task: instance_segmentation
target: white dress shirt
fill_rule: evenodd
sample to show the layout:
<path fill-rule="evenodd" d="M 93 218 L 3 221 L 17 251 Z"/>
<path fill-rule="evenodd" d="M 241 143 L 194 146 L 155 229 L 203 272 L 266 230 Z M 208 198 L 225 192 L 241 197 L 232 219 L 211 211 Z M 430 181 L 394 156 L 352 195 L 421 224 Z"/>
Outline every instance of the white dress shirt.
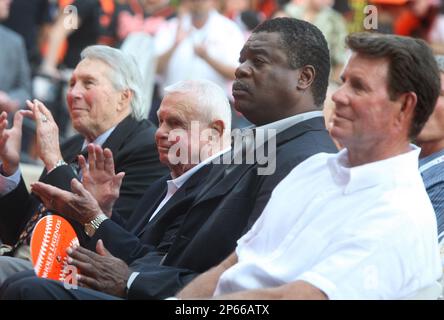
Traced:
<path fill-rule="evenodd" d="M 236 250 L 238 262 L 221 275 L 214 295 L 226 294 L 242 290 L 274 287 L 299 280 L 305 281 L 320 289 L 331 299 L 398 299 L 412 296 L 418 290 L 430 285 L 442 275 L 438 245 L 435 215 L 418 170 L 418 160 L 419 150 L 412 146 L 413 151 L 388 159 L 350 168 L 346 149 L 335 155 L 323 153 L 312 156 L 292 170 L 290 174 L 278 184 L 262 214 L 250 231 L 239 240 Z"/>

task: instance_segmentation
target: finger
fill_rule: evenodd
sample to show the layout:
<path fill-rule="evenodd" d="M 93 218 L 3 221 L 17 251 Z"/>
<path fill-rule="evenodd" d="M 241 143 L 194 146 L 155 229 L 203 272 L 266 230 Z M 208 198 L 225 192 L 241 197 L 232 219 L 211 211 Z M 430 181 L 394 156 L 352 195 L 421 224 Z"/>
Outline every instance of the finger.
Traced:
<path fill-rule="evenodd" d="M 104 168 L 104 156 L 102 148 L 100 146 L 96 145 L 95 147 L 96 163 L 96 168 L 99 170 L 103 170 Z"/>
<path fill-rule="evenodd" d="M 67 252 L 68 256 L 73 260 L 71 261 L 75 261 L 92 265 L 92 261 L 99 256 L 95 253 L 89 250 L 79 246 L 80 247 L 72 248 L 68 248 Z"/>
<path fill-rule="evenodd" d="M 85 157 L 83 155 L 79 155 L 78 158 L 78 163 L 82 173 L 82 175 L 84 178 L 87 173 L 88 169 L 88 168 Z"/>
<path fill-rule="evenodd" d="M 96 158 L 94 144 L 89 144 L 88 147 L 88 159 L 89 169 L 91 172 L 94 171 L 96 166 L 95 167 Z"/>
<path fill-rule="evenodd" d="M 2 112 L 0 115 L 0 131 L 4 131 L 7 127 L 8 125 L 7 114 L 6 112 Z"/>
<path fill-rule="evenodd" d="M 42 114 L 46 116 L 51 122 L 55 122 L 53 117 L 51 113 L 47 107 L 40 101 L 36 99 L 34 99 L 34 103 Z"/>
<path fill-rule="evenodd" d="M 100 288 L 99 285 L 99 281 L 91 277 L 89 277 L 83 274 L 77 276 L 77 280 L 80 285 L 94 290 L 98 290 Z"/>
<path fill-rule="evenodd" d="M 47 197 L 51 197 L 51 186 L 41 182 L 36 182 L 31 184 L 31 191 Z"/>
<path fill-rule="evenodd" d="M 106 148 L 103 153 L 104 154 L 105 164 L 105 171 L 113 174 L 115 173 L 115 169 L 114 164 L 113 155 L 110 149 Z"/>
<path fill-rule="evenodd" d="M 39 109 L 36 104 L 36 100 L 32 100 L 35 102 L 31 105 L 33 106 L 29 105 L 28 105 L 33 113 L 33 117 L 35 121 L 37 128 L 41 127 L 42 123 L 42 115 Z"/>
<path fill-rule="evenodd" d="M 20 112 L 16 112 L 14 116 L 14 118 L 13 127 L 17 130 L 21 131 L 22 129 L 23 120 L 23 116 Z"/>
<path fill-rule="evenodd" d="M 112 256 L 111 254 L 105 247 L 102 240 L 100 239 L 99 239 L 96 245 L 96 251 L 99 255 L 104 256 Z"/>
<path fill-rule="evenodd" d="M 67 191 L 63 190 L 51 185 L 40 182 L 36 182 L 31 185 L 32 186 L 32 190 L 35 190 L 48 197 L 59 198 L 61 199 L 68 198 L 71 193 Z"/>
<path fill-rule="evenodd" d="M 19 112 L 25 117 L 29 118 L 34 120 L 34 113 L 30 110 L 20 110 Z"/>
<path fill-rule="evenodd" d="M 26 104 L 30 110 L 27 110 L 32 112 L 34 108 L 35 108 L 34 103 L 29 100 L 26 100 Z"/>
<path fill-rule="evenodd" d="M 117 189 L 120 189 L 121 185 L 122 185 L 123 179 L 125 175 L 125 172 L 121 172 L 119 173 L 114 177 L 114 181 L 113 181 Z"/>
<path fill-rule="evenodd" d="M 85 188 L 81 182 L 80 182 L 75 178 L 74 177 L 71 181 L 71 188 L 72 192 L 78 196 L 83 197 L 88 197 L 89 193 Z"/>
<path fill-rule="evenodd" d="M 68 257 L 68 265 L 70 265 L 76 267 L 79 271 L 79 272 L 83 274 L 94 275 L 95 271 L 95 268 L 88 262 L 84 262 L 74 258 Z"/>

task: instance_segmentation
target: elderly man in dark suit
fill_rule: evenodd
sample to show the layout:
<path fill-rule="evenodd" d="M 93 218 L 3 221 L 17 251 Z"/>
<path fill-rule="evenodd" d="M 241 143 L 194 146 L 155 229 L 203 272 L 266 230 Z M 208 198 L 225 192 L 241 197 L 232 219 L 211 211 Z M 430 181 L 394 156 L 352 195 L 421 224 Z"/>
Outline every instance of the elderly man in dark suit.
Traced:
<path fill-rule="evenodd" d="M 0 116 L 0 157 L 1 161 L 0 192 L 0 237 L 4 244 L 1 249 L 4 256 L 0 256 L 0 283 L 11 273 L 32 267 L 29 261 L 29 237 L 37 219 L 47 213 L 40 200 L 34 194 L 29 194 L 21 177 L 19 167 L 20 158 L 19 154 L 23 116 L 29 116 L 36 122 L 37 134 L 37 151 L 45 167 L 40 180 L 69 191 L 71 180 L 78 175 L 72 166 L 76 164 L 77 155 L 85 151 L 85 146 L 89 143 L 96 143 L 113 151 L 116 170 L 126 173 L 119 176 L 120 196 L 114 205 L 120 212 L 112 216 L 113 220 L 123 224 L 133 210 L 137 199 L 141 196 L 149 185 L 167 172 L 166 167 L 160 163 L 154 139 L 155 127 L 146 120 L 146 105 L 141 84 L 141 77 L 134 61 L 119 50 L 103 46 L 92 46 L 83 51 L 82 60 L 75 69 L 71 79 L 67 96 L 70 115 L 74 128 L 80 133 L 59 147 L 58 128 L 47 108 L 40 101 L 27 102 L 31 110 L 16 112 L 12 129 L 7 129 L 7 115 L 4 111 Z M 87 237 L 83 230 L 84 226 L 75 223 L 76 230 L 80 238 Z"/>
<path fill-rule="evenodd" d="M 236 80 L 233 86 L 236 109 L 243 113 L 247 119 L 256 124 L 255 137 L 260 136 L 264 131 L 273 136 L 271 128 L 277 133 L 275 140 L 271 139 L 256 147 L 272 150 L 275 141 L 275 152 L 270 152 L 267 166 L 256 157 L 256 161 L 214 166 L 192 205 L 182 213 L 179 227 L 171 226 L 175 231 L 168 250 L 152 250 L 126 267 L 120 261 L 101 250 L 102 255 L 80 248 L 70 253 L 73 265 L 82 265 L 83 275 L 78 282 L 96 289 L 65 290 L 62 284 L 35 278 L 16 278 L 8 289 L 5 285 L 3 298 L 30 298 L 34 297 L 72 299 L 112 299 L 118 296 L 130 299 L 164 298 L 173 294 L 196 276 L 220 262 L 234 250 L 237 241 L 248 229 L 262 211 L 276 185 L 297 165 L 312 155 L 322 152 L 336 152 L 336 148 L 328 135 L 322 115 L 322 107 L 326 92 L 330 67 L 328 47 L 322 33 L 311 24 L 294 19 L 284 18 L 265 22 L 256 29 L 241 51 L 240 64 L 236 71 Z"/>

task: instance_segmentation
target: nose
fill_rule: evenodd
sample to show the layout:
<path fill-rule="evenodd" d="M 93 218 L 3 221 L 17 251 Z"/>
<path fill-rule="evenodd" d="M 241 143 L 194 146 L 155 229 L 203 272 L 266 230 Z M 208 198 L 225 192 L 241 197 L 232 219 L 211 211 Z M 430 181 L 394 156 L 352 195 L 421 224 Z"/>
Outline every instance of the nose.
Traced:
<path fill-rule="evenodd" d="M 246 62 L 244 62 L 240 64 L 235 71 L 235 77 L 238 78 L 248 77 L 249 76 L 251 72 L 249 67 L 247 66 Z"/>
<path fill-rule="evenodd" d="M 345 87 L 344 89 L 345 84 L 342 84 L 332 95 L 332 99 L 335 104 L 335 105 L 342 104 L 346 104 L 347 102 L 347 96 L 345 92 Z"/>
<path fill-rule="evenodd" d="M 169 130 L 164 122 L 163 124 L 159 124 L 159 126 L 157 130 L 156 131 L 155 136 L 156 140 L 167 139 L 168 139 Z"/>
<path fill-rule="evenodd" d="M 71 86 L 70 86 L 67 92 L 68 98 L 81 98 L 82 94 L 81 86 L 77 83 Z"/>

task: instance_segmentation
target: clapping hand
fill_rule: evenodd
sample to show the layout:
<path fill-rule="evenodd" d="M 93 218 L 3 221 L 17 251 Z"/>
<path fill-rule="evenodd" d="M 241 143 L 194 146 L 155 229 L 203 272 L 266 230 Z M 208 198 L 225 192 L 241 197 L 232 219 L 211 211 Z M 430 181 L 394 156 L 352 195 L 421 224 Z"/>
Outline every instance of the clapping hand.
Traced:
<path fill-rule="evenodd" d="M 38 182 L 31 184 L 31 191 L 38 196 L 47 208 L 53 211 L 57 212 L 82 224 L 90 222 L 99 215 L 103 213 L 101 210 L 99 205 L 96 200 L 83 186 L 76 178 L 71 181 L 71 186 L 72 192 L 66 191 L 56 187 L 40 182 Z"/>
<path fill-rule="evenodd" d="M 88 147 L 88 161 L 81 155 L 78 160 L 80 167 L 81 167 L 83 180 L 82 181 L 84 186 L 92 195 L 96 199 L 102 210 L 108 217 L 111 217 L 113 205 L 119 196 L 119 192 L 125 173 L 121 172 L 115 175 L 115 170 L 113 156 L 111 150 L 106 148 L 104 151 L 99 145 L 89 144 Z"/>
<path fill-rule="evenodd" d="M 36 143 L 37 153 L 40 159 L 43 161 L 48 172 L 52 170 L 59 161 L 63 159 L 60 149 L 59 142 L 59 129 L 50 111 L 46 108 L 44 104 L 36 99 L 32 102 L 28 100 L 27 104 L 30 110 L 24 112 L 26 116 L 33 118 L 36 124 Z"/>
<path fill-rule="evenodd" d="M 23 114 L 22 111 L 17 111 L 14 116 L 14 120 L 12 128 L 7 129 L 8 126 L 7 113 L 3 111 L 0 115 L 0 158 L 2 162 L 2 173 L 7 176 L 10 176 L 16 172 L 18 168 L 20 160 L 21 143 L 22 133 Z"/>

